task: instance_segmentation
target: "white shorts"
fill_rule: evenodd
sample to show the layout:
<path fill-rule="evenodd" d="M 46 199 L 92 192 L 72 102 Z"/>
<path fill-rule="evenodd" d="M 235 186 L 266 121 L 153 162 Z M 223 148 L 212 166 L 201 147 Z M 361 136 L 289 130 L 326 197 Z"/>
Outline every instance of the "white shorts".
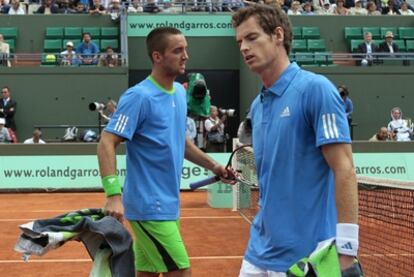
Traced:
<path fill-rule="evenodd" d="M 239 277 L 286 277 L 286 273 L 284 272 L 278 272 L 262 269 L 258 267 L 257 267 L 245 260 L 243 260 L 240 272 Z"/>

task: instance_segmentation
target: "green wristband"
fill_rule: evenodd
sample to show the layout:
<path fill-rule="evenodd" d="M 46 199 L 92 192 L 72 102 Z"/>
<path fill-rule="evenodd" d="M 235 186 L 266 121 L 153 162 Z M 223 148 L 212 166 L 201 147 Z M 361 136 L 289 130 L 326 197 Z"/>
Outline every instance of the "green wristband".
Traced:
<path fill-rule="evenodd" d="M 109 197 L 116 195 L 121 195 L 122 191 L 120 182 L 118 176 L 114 175 L 110 175 L 102 178 L 102 183 L 106 196 Z"/>

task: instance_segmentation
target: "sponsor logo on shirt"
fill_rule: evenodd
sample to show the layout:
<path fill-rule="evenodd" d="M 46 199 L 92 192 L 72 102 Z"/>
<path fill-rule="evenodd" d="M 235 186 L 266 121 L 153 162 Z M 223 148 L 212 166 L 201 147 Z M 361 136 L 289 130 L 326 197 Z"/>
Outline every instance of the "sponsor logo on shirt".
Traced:
<path fill-rule="evenodd" d="M 286 106 L 280 115 L 280 117 L 289 117 L 290 115 L 290 111 L 288 106 Z"/>

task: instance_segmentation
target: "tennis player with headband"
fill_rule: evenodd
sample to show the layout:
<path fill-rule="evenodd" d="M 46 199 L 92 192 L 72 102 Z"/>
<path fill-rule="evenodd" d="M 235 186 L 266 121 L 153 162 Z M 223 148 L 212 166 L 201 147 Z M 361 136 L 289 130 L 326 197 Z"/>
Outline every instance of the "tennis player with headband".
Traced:
<path fill-rule="evenodd" d="M 285 272 L 297 261 L 309 255 L 317 246 L 319 242 L 335 237 L 341 272 L 360 271 L 359 265 L 353 257 L 357 255 L 358 245 L 358 205 L 357 182 L 352 157 L 350 133 L 342 101 L 335 86 L 325 77 L 303 70 L 295 63 L 290 63 L 289 56 L 292 40 L 292 29 L 287 15 L 278 7 L 259 5 L 253 5 L 241 9 L 232 16 L 232 23 L 236 30 L 236 39 L 245 62 L 249 69 L 261 78 L 263 85 L 261 92 L 252 103 L 251 112 L 253 146 L 260 188 L 260 210 L 252 223 L 248 245 L 239 276 L 286 276 Z"/>
<path fill-rule="evenodd" d="M 215 174 L 225 178 L 232 175 L 233 171 L 228 171 L 196 147 L 186 136 L 186 117 L 187 111 L 186 92 L 182 85 L 174 81 L 177 76 L 185 72 L 185 66 L 188 59 L 186 39 L 178 29 L 168 27 L 153 29 L 146 38 L 148 54 L 152 62 L 152 71 L 150 76 L 124 93 L 121 97 L 117 108 L 103 132 L 98 147 L 98 157 L 103 186 L 107 197 L 105 211 L 123 222 L 124 217 L 129 221 L 135 236 L 134 247 L 137 276 L 159 276 L 159 272 L 166 276 L 191 276 L 189 259 L 180 234 L 179 223 L 179 198 L 181 174 L 184 157 L 190 161 L 210 170 Z M 122 195 L 120 182 L 116 174 L 116 148 L 124 139 L 126 143 L 126 167 L 127 173 Z M 230 183 L 234 181 L 223 180 Z"/>

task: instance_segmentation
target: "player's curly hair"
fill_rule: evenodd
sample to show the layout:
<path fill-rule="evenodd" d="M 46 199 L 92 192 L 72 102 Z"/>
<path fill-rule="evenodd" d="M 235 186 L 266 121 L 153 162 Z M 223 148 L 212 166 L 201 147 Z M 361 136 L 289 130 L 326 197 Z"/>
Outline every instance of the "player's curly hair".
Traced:
<path fill-rule="evenodd" d="M 276 27 L 281 27 L 284 32 L 284 47 L 288 56 L 291 50 L 292 38 L 292 27 L 289 19 L 285 12 L 277 5 L 271 5 L 273 6 L 259 4 L 255 4 L 250 6 L 243 8 L 237 11 L 232 17 L 232 24 L 234 28 L 238 27 L 240 25 L 251 17 L 255 17 L 255 18 L 265 33 L 269 35 L 274 34 Z"/>

